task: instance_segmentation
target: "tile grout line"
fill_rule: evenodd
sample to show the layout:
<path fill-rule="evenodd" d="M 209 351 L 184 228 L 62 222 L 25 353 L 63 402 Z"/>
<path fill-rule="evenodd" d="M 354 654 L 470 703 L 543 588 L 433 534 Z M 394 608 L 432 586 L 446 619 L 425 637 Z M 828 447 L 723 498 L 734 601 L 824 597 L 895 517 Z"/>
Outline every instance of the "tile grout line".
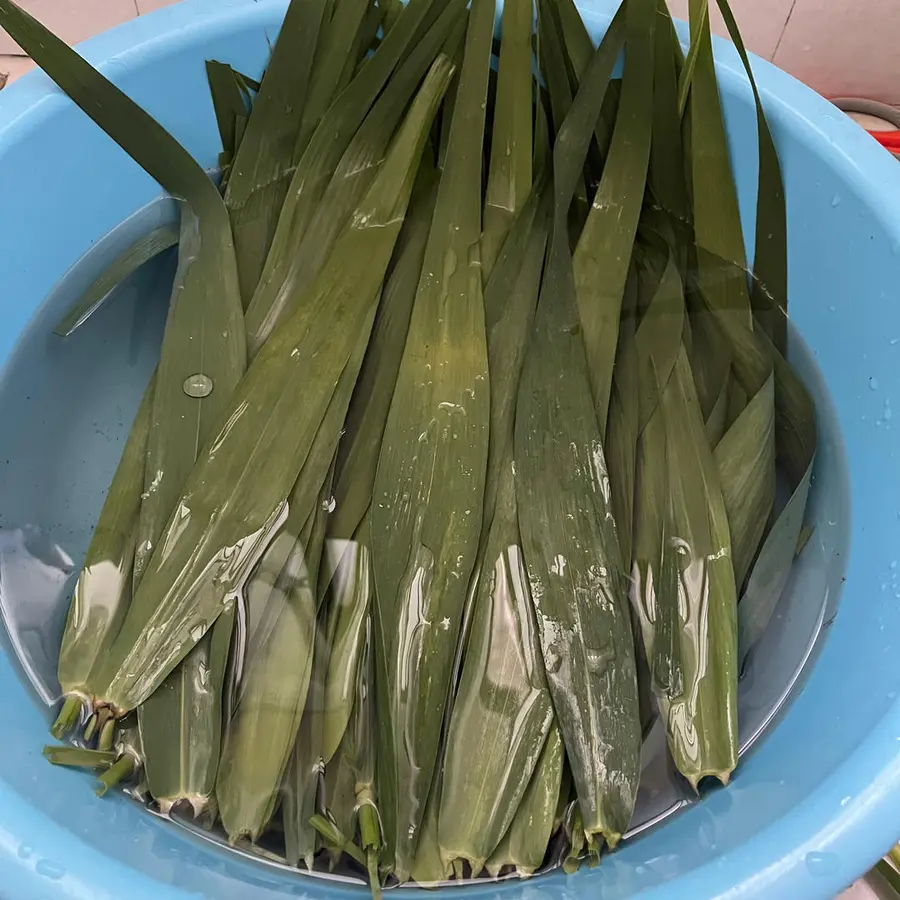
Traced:
<path fill-rule="evenodd" d="M 797 0 L 792 0 L 791 6 L 786 17 L 784 26 L 769 61 L 774 62 L 776 56 L 784 37 L 797 4 Z"/>

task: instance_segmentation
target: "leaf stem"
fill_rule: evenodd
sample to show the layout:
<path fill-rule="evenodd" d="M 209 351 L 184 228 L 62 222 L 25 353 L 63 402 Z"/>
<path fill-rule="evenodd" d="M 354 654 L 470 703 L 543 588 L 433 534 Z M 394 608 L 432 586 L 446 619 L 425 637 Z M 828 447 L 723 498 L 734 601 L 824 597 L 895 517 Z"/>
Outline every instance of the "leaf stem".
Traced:
<path fill-rule="evenodd" d="M 61 709 L 55 721 L 50 730 L 53 737 L 57 739 L 62 739 L 77 723 L 80 717 L 82 706 L 81 698 L 76 695 L 68 695 L 65 699 Z"/>
<path fill-rule="evenodd" d="M 70 767 L 99 768 L 111 765 L 116 761 L 118 754 L 112 751 L 92 750 L 69 746 L 48 746 L 43 747 L 43 756 L 54 765 Z"/>
<path fill-rule="evenodd" d="M 98 751 L 112 751 L 117 721 L 114 717 L 109 717 L 103 724 L 100 730 L 97 746 Z"/>
<path fill-rule="evenodd" d="M 349 840 L 345 836 L 335 824 L 321 815 L 313 815 L 309 821 L 312 826 L 324 839 L 329 846 L 346 853 L 362 866 L 366 868 L 368 864 L 366 856 L 356 844 Z"/>
<path fill-rule="evenodd" d="M 135 765 L 134 760 L 130 754 L 125 753 L 104 772 L 99 777 L 99 784 L 95 791 L 98 797 L 104 796 L 108 790 L 129 779 L 134 771 Z"/>

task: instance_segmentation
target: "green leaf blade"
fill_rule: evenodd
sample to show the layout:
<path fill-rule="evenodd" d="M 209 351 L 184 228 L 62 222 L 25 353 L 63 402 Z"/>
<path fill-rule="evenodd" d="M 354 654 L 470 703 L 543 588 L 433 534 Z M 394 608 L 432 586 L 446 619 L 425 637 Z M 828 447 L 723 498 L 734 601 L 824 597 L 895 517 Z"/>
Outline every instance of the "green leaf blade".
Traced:
<path fill-rule="evenodd" d="M 438 755 L 441 728 L 470 574 L 474 566 L 481 524 L 489 419 L 486 345 L 479 248 L 481 233 L 481 152 L 493 26 L 494 0 L 476 0 L 470 18 L 444 168 L 404 354 L 385 430 L 376 477 L 372 527 L 376 588 L 376 630 L 385 665 L 379 672 L 388 712 L 380 726 L 379 751 L 381 813 L 385 821 L 386 861 L 401 876 L 409 872 Z M 407 737 L 395 746 L 392 733 Z"/>
<path fill-rule="evenodd" d="M 482 262 L 485 281 L 489 278 L 505 238 L 530 191 L 532 179 L 532 0 L 508 0 L 503 7 L 501 44 L 494 123 L 491 141 L 490 166 L 486 190 L 482 242 Z"/>
<path fill-rule="evenodd" d="M 649 162 L 652 127 L 653 69 L 652 65 L 656 7 L 654 0 L 629 0 L 626 15 L 626 56 L 621 99 L 608 158 L 573 259 L 576 294 L 601 432 L 605 434 L 618 335 L 618 326 L 633 245 L 641 209 Z"/>
<path fill-rule="evenodd" d="M 237 389 L 219 434 L 205 447 L 139 587 L 137 595 L 107 663 L 105 700 L 119 710 L 129 710 L 146 698 L 224 609 L 286 513 L 287 496 L 308 454 L 318 427 L 324 418 L 346 364 L 370 328 L 376 295 L 404 216 L 430 123 L 453 71 L 447 59 L 437 59 L 392 146 L 392 150 L 309 295 L 293 318 L 268 341 Z M 303 396 L 309 401 L 297 406 L 296 397 Z"/>

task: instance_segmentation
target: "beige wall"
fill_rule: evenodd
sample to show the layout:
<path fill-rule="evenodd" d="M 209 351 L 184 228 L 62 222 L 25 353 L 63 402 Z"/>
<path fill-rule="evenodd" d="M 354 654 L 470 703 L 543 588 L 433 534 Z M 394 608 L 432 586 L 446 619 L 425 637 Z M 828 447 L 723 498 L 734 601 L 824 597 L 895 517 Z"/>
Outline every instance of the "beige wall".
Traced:
<path fill-rule="evenodd" d="M 900 105 L 900 0 L 731 0 L 731 5 L 749 48 L 801 79 L 828 97 L 843 95 L 862 96 Z M 675 15 L 685 17 L 689 0 L 669 0 Z M 716 9 L 713 18 L 715 27 L 721 33 L 725 32 Z"/>

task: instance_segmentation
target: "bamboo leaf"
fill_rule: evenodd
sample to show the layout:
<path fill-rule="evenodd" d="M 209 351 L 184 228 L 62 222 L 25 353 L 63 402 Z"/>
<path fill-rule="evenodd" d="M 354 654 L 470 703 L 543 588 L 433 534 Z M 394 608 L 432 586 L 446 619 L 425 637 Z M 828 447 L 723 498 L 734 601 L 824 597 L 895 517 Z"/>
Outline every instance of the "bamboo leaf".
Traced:
<path fill-rule="evenodd" d="M 484 552 L 486 564 L 475 588 L 474 611 L 457 694 L 451 716 L 445 758 L 438 833 L 441 856 L 445 862 L 461 859 L 470 863 L 473 875 L 478 875 L 508 828 L 524 795 L 553 719 L 553 707 L 545 678 L 524 563 L 519 545 L 511 455 L 501 478 L 496 510 Z"/>
<path fill-rule="evenodd" d="M 774 374 L 767 381 L 763 388 L 755 394 L 715 448 L 714 457 L 719 470 L 725 504 L 732 536 L 732 555 L 736 584 L 742 585 L 761 541 L 774 503 L 775 481 L 769 475 L 775 453 L 774 421 L 775 420 Z M 769 490 L 755 488 L 757 483 L 764 483 Z"/>
<path fill-rule="evenodd" d="M 706 437 L 687 356 L 682 351 L 663 395 L 665 425 L 670 469 L 672 535 L 678 555 L 678 595 L 681 612 L 678 646 L 683 683 L 682 690 L 661 700 L 661 714 L 666 722 L 670 749 L 678 769 L 695 788 L 703 777 L 713 775 L 726 784 L 737 762 L 737 661 L 736 594 L 728 522 L 716 467 Z"/>
<path fill-rule="evenodd" d="M 490 165 L 486 191 L 482 240 L 482 263 L 485 282 L 489 278 L 505 238 L 528 195 L 532 185 L 532 0 L 507 0 L 503 7 L 502 20 L 502 37 L 499 62 L 494 124 L 491 140 Z"/>
<path fill-rule="evenodd" d="M 573 257 L 575 288 L 595 404 L 602 434 L 606 433 L 609 402 L 618 336 L 618 326 L 629 265 L 642 204 L 649 160 L 652 129 L 653 73 L 652 64 L 656 6 L 652 0 L 630 0 L 626 13 L 626 56 L 621 99 L 608 158 L 589 214 Z"/>
<path fill-rule="evenodd" d="M 110 295 L 115 288 L 144 264 L 178 243 L 179 231 L 177 225 L 164 225 L 141 237 L 117 257 L 91 284 L 54 328 L 54 334 L 64 337 L 68 337 L 94 314 Z"/>
<path fill-rule="evenodd" d="M 368 6 L 354 38 L 353 44 L 345 59 L 343 68 L 337 86 L 336 94 L 340 93 L 349 83 L 365 62 L 377 39 L 377 33 L 381 27 L 387 12 L 387 4 L 383 2 L 376 2 L 372 1 Z"/>
<path fill-rule="evenodd" d="M 549 732 L 536 767 L 523 797 L 509 827 L 485 867 L 492 876 L 496 877 L 504 867 L 512 866 L 522 876 L 532 875 L 543 863 L 554 826 L 564 758 L 564 748 L 558 727 L 554 722 Z"/>
<path fill-rule="evenodd" d="M 573 100 L 572 87 L 563 45 L 560 25 L 556 15 L 556 10 L 549 0 L 537 0 L 537 16 L 539 64 L 545 80 L 550 100 L 550 107 L 553 130 L 558 133 L 572 105 Z M 573 233 L 578 233 L 587 215 L 588 205 L 586 185 L 583 176 L 576 184 L 572 203 L 571 220 Z"/>
<path fill-rule="evenodd" d="M 438 777 L 427 802 L 417 848 L 410 866 L 409 877 L 419 885 L 425 887 L 434 887 L 453 878 L 454 872 L 453 866 L 441 857 L 438 832 L 440 801 L 440 775 Z"/>
<path fill-rule="evenodd" d="M 379 707 L 385 711 L 379 722 L 379 794 L 386 841 L 385 864 L 401 878 L 407 873 L 419 835 L 427 793 L 433 779 L 469 576 L 474 566 L 481 526 L 489 417 L 486 346 L 479 246 L 481 234 L 481 155 L 494 15 L 494 0 L 475 0 L 466 35 L 466 50 L 458 86 L 445 163 L 405 349 L 384 434 L 376 476 L 372 523 L 376 595 L 376 639 L 383 668 L 379 673 Z"/>
<path fill-rule="evenodd" d="M 678 48 L 677 37 L 673 41 L 674 25 L 665 0 L 660 0 L 657 9 L 657 25 L 655 31 L 654 83 L 654 113 L 648 181 L 648 185 L 654 201 L 666 214 L 667 225 L 677 246 L 676 260 L 682 279 L 687 276 L 688 256 L 693 237 L 691 228 L 692 212 L 686 181 L 687 172 L 679 111 L 677 104 L 678 78 L 674 48 Z"/>
<path fill-rule="evenodd" d="M 703 50 L 702 34 L 709 28 L 709 17 L 708 0 L 693 0 L 690 4 L 689 22 L 690 28 L 690 48 L 679 77 L 678 94 L 678 105 L 679 113 L 683 116 L 687 107 L 688 100 L 698 60 Z"/>
<path fill-rule="evenodd" d="M 544 76 L 550 99 L 550 105 L 553 128 L 555 132 L 559 131 L 572 105 L 573 95 L 564 53 L 560 23 L 556 15 L 556 8 L 547 0 L 537 0 L 537 24 L 539 37 L 540 69 Z"/>
<path fill-rule="evenodd" d="M 243 90 L 236 74 L 230 65 L 214 60 L 206 60 L 206 69 L 212 102 L 222 145 L 222 152 L 219 156 L 219 163 L 224 173 L 232 164 L 237 146 L 236 123 L 238 118 L 246 119 L 248 115 L 248 108 Z"/>
<path fill-rule="evenodd" d="M 619 335 L 610 400 L 605 446 L 605 450 L 610 479 L 611 503 L 618 530 L 624 571 L 629 571 L 632 555 L 633 512 L 636 452 L 639 429 L 640 407 L 635 335 L 637 312 L 637 289 L 636 276 L 632 273 L 626 285 L 621 318 L 619 325 Z"/>
<path fill-rule="evenodd" d="M 561 27 L 565 49 L 576 80 L 576 86 L 581 83 L 590 65 L 591 60 L 594 54 L 594 45 L 586 28 L 574 0 L 557 0 L 556 5 L 557 16 Z M 621 12 L 617 11 L 617 15 L 621 21 Z M 626 4 L 621 4 L 619 10 Z"/>
<path fill-rule="evenodd" d="M 364 620 L 361 644 L 362 654 L 353 669 L 351 704 L 352 711 L 336 754 L 326 765 L 326 798 L 329 811 L 343 832 L 348 835 L 356 834 L 358 824 L 363 849 L 377 852 L 381 843 L 377 828 L 377 810 L 374 805 L 374 696 L 371 617 L 367 615 Z M 329 703 L 326 699 L 324 714 L 327 722 L 330 711 Z M 368 821 L 371 813 L 376 813 L 374 821 Z M 371 567 L 366 573 L 371 579 Z M 375 834 L 370 832 L 374 824 Z"/>
<path fill-rule="evenodd" d="M 594 46 L 573 0 L 555 0 L 566 51 L 571 68 L 571 73 L 574 77 L 573 86 L 577 89 L 584 77 L 594 51 Z M 599 158 L 595 178 L 599 179 L 603 164 L 608 154 L 618 109 L 621 81 L 617 80 L 611 83 L 608 87 L 595 128 L 595 134 Z M 624 28 L 627 3 L 622 0 L 606 32 L 619 35 Z M 594 174 L 593 168 L 589 174 Z"/>
<path fill-rule="evenodd" d="M 551 217 L 551 197 L 548 169 L 533 190 L 505 242 L 492 275 L 485 288 L 484 302 L 487 333 L 489 366 L 491 373 L 491 421 L 484 507 L 485 517 L 483 530 L 486 535 L 494 513 L 498 487 L 502 470 L 509 465 L 518 385 L 536 308 Z"/>
<path fill-rule="evenodd" d="M 386 37 L 367 65 L 328 109 L 296 166 L 280 215 L 257 290 L 248 309 L 247 330 L 252 356 L 272 331 L 260 331 L 260 324 L 266 321 L 277 291 L 288 282 L 293 254 L 305 235 L 338 164 L 378 95 L 399 62 L 432 6 L 433 0 L 410 0 L 397 24 Z"/>
<path fill-rule="evenodd" d="M 383 162 L 390 141 L 427 69 L 431 65 L 448 33 L 464 8 L 463 0 L 452 0 L 399 67 L 370 111 L 341 158 L 301 241 L 282 265 L 266 272 L 263 282 L 247 312 L 247 329 L 251 353 L 255 353 L 271 332 L 293 311 L 288 298 L 299 298 L 319 273 L 335 240 Z M 283 290 L 285 284 L 291 284 L 291 292 Z"/>
<path fill-rule="evenodd" d="M 173 196 L 184 199 L 198 210 L 207 208 L 221 210 L 221 201 L 215 188 L 201 168 L 169 133 L 119 89 L 95 70 L 79 55 L 11 0 L 1 0 L 0 5 L 0 24 L 10 35 L 85 113 Z"/>
<path fill-rule="evenodd" d="M 788 477 L 792 493 L 768 534 L 754 565 L 738 609 L 740 657 L 741 663 L 765 629 L 788 580 L 802 527 L 815 459 L 817 438 L 814 407 L 807 391 L 775 347 L 769 344 L 774 364 L 776 408 L 775 433 L 779 456 Z"/>
<path fill-rule="evenodd" d="M 727 446 L 718 460 L 723 463 L 726 451 L 741 454 L 720 470 L 729 514 L 735 574 L 740 577 L 756 554 L 774 501 L 775 481 L 775 450 L 771 429 L 764 426 L 774 419 L 772 384 L 773 362 L 762 338 L 765 333 L 754 323 L 747 283 L 744 244 L 717 83 L 708 21 L 704 20 L 697 36 L 698 51 L 691 86 L 691 161 L 699 295 L 714 325 L 706 333 L 706 344 L 725 341 L 730 352 L 735 375 L 753 407 L 746 420 L 739 417 L 731 428 L 737 434 L 723 437 Z M 724 427 L 728 410 L 728 380 L 724 379 L 711 395 L 716 398 L 707 416 L 708 430 L 715 439 Z M 694 356 L 703 351 L 695 339 L 700 332 L 695 330 Z M 693 0 L 692 13 L 696 18 L 701 0 Z"/>
<path fill-rule="evenodd" d="M 368 6 L 368 0 L 335 0 L 334 11 L 330 20 L 326 22 L 322 29 L 321 39 L 316 50 L 307 97 L 293 151 L 293 160 L 300 161 L 313 134 L 337 95 L 340 79 L 347 59 L 352 56 L 355 62 L 358 57 L 354 52 L 355 37 L 361 25 Z"/>
<path fill-rule="evenodd" d="M 329 538 L 349 540 L 353 537 L 371 504 L 379 450 L 401 361 L 435 204 L 437 185 L 436 171 L 426 152 L 411 202 L 409 214 L 398 239 L 391 271 L 385 283 L 369 342 L 344 425 L 345 432 L 338 449 L 335 491 L 335 511 L 329 521 Z"/>
<path fill-rule="evenodd" d="M 727 0 L 717 0 L 721 12 L 730 36 L 740 56 L 752 88 L 757 112 L 759 155 L 759 165 L 756 233 L 751 304 L 757 319 L 780 353 L 784 355 L 787 350 L 787 275 L 786 208 L 780 161 L 765 114 L 748 55 L 734 17 Z"/>
<path fill-rule="evenodd" d="M 185 207 L 182 214 L 178 267 L 158 365 L 135 554 L 134 581 L 139 582 L 204 443 L 224 418 L 235 388 L 245 371 L 246 349 L 233 255 L 227 223 L 220 229 L 204 224 L 208 219 L 196 215 L 191 207 Z M 219 238 L 227 242 L 227 247 L 204 243 Z"/>
<path fill-rule="evenodd" d="M 136 525 L 139 508 L 147 440 L 150 428 L 154 386 L 152 380 L 145 391 L 99 517 L 74 591 L 63 634 L 58 663 L 58 678 L 64 695 L 91 694 L 93 681 L 105 660 L 105 655 L 121 624 L 131 599 L 131 577 L 134 555 Z M 54 736 L 61 737 L 66 728 L 61 720 L 54 728 Z"/>
<path fill-rule="evenodd" d="M 324 674 L 328 656 L 328 646 L 324 623 L 320 619 L 314 629 L 315 646 L 312 673 L 302 718 L 281 787 L 282 795 L 282 814 L 285 832 L 285 855 L 289 865 L 297 866 L 302 861 L 311 871 L 318 845 L 317 832 L 309 821 L 316 812 L 322 770 L 321 739 Z"/>
<path fill-rule="evenodd" d="M 543 671 L 519 540 L 512 465 L 513 423 L 518 383 L 537 300 L 549 224 L 550 196 L 544 178 L 533 190 L 507 238 L 485 293 L 489 369 L 496 375 L 491 381 L 491 416 L 480 573 L 473 576 L 472 622 L 464 624 L 465 645 L 460 678 L 449 726 L 438 834 L 441 856 L 449 864 L 465 859 L 477 875 L 507 829 L 527 787 L 552 718 L 552 706 Z M 478 749 L 473 753 L 472 736 L 477 735 Z"/>
<path fill-rule="evenodd" d="M 601 437 L 591 397 L 587 362 L 577 323 L 573 269 L 568 244 L 566 216 L 573 191 L 579 178 L 603 95 L 619 48 L 608 36 L 598 50 L 554 146 L 554 221 L 533 336 L 522 375 L 516 417 L 516 486 L 520 528 L 548 682 L 582 806 L 585 834 L 603 834 L 613 847 L 630 821 L 639 775 L 640 729 L 633 643 L 618 539 L 609 507 L 608 482 Z"/>
<path fill-rule="evenodd" d="M 221 744 L 224 686 L 233 626 L 233 611 L 219 617 L 213 627 L 191 651 L 185 659 L 137 710 L 148 790 L 164 814 L 177 803 L 186 799 L 195 818 L 202 816 L 209 808 L 212 801 Z"/>
<path fill-rule="evenodd" d="M 318 44 L 326 0 L 292 0 L 288 9 L 239 147 L 236 152 L 225 197 L 233 228 L 243 306 L 247 307 L 253 295 L 269 250 L 293 170 L 294 145 L 306 106 L 314 52 Z"/>
<path fill-rule="evenodd" d="M 676 553 L 671 541 L 674 531 L 670 499 L 670 467 L 665 416 L 661 404 L 662 388 L 669 383 L 679 354 L 683 352 L 681 336 L 685 319 L 684 301 L 677 267 L 672 254 L 666 252 L 664 270 L 638 328 L 635 341 L 637 355 L 639 404 L 639 436 L 635 467 L 634 533 L 631 578 L 632 605 L 639 621 L 644 653 L 637 656 L 645 658 L 652 692 L 659 696 L 678 696 L 683 686 L 680 641 L 681 628 L 677 589 Z"/>
<path fill-rule="evenodd" d="M 769 533 L 752 568 L 748 582 L 738 608 L 739 638 L 739 658 L 742 664 L 749 652 L 764 632 L 789 577 L 794 560 L 798 538 L 803 525 L 812 472 L 812 462 L 809 468 L 792 494 Z"/>
<path fill-rule="evenodd" d="M 355 541 L 336 547 L 332 541 L 326 552 L 340 555 L 331 580 L 331 598 L 329 615 L 335 620 L 328 632 L 334 634 L 325 682 L 323 738 L 323 758 L 327 766 L 345 734 L 358 691 L 359 673 L 364 655 L 371 597 L 371 572 L 370 539 L 366 522 Z"/>
<path fill-rule="evenodd" d="M 188 479 L 182 497 L 144 577 L 107 662 L 105 699 L 116 709 L 126 711 L 143 701 L 192 647 L 232 599 L 283 517 L 289 491 L 300 471 L 348 361 L 371 327 L 374 301 L 402 222 L 429 127 L 452 70 L 448 60 L 438 57 L 382 167 L 304 302 L 257 356 L 235 394 L 219 434 L 207 445 Z"/>
<path fill-rule="evenodd" d="M 224 404 L 243 369 L 245 349 L 233 243 L 225 207 L 205 173 L 170 134 L 72 50 L 9 0 L 0 3 L 0 22 L 80 107 L 173 196 L 184 199 L 180 246 L 180 262 L 156 378 L 147 465 L 152 474 L 147 483 L 149 496 L 141 504 L 135 572 L 139 575 L 147 540 L 152 543 L 162 527 L 160 510 L 174 508 L 172 483 L 181 483 L 179 462 L 197 449 L 190 444 L 191 434 L 201 435 L 209 419 Z M 211 379 L 215 389 L 212 402 L 185 395 L 184 382 L 195 375 Z M 193 337 L 208 363 L 197 368 L 197 352 L 183 355 L 181 346 Z M 177 436 L 165 424 L 170 416 L 182 429 Z"/>
<path fill-rule="evenodd" d="M 274 608 L 274 625 L 267 637 L 246 657 L 240 694 L 235 711 L 228 725 L 215 788 L 222 823 L 232 843 L 246 835 L 255 842 L 274 812 L 280 785 L 296 739 L 306 701 L 312 668 L 317 604 L 316 591 L 318 559 L 323 544 L 326 512 L 320 509 L 316 513 L 312 532 L 306 544 L 296 541 L 290 558 L 269 602 Z M 260 734 L 266 736 L 263 743 L 258 742 Z"/>

